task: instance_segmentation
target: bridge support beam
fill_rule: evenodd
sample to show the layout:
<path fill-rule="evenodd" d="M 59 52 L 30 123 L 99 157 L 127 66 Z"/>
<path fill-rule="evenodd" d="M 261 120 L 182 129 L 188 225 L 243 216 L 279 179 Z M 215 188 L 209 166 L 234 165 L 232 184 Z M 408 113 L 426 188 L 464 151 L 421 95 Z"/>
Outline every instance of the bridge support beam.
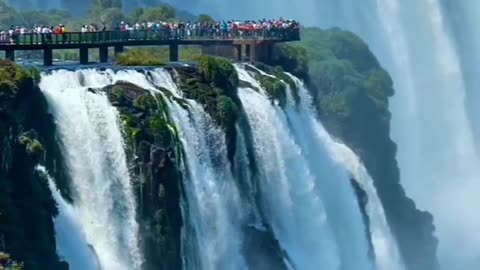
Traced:
<path fill-rule="evenodd" d="M 11 61 L 15 61 L 15 50 L 11 49 L 7 49 L 5 52 L 5 57 L 6 59 Z"/>
<path fill-rule="evenodd" d="M 43 51 L 43 62 L 44 66 L 51 66 L 53 63 L 53 50 L 50 48 L 45 48 Z"/>
<path fill-rule="evenodd" d="M 124 47 L 121 45 L 115 45 L 114 48 L 114 53 L 116 57 L 119 54 L 124 52 Z"/>
<path fill-rule="evenodd" d="M 237 61 L 242 61 L 243 55 L 242 45 L 234 45 L 234 49 L 233 47 L 234 53 L 234 60 Z"/>
<path fill-rule="evenodd" d="M 244 45 L 245 49 L 245 54 L 246 58 L 250 61 L 252 61 L 251 58 L 252 45 L 250 44 L 246 44 Z M 245 61 L 247 59 L 241 59 Z"/>
<path fill-rule="evenodd" d="M 89 63 L 89 55 L 88 48 L 86 47 L 81 47 L 79 51 L 80 51 L 80 63 L 81 65 L 85 65 Z"/>
<path fill-rule="evenodd" d="M 175 62 L 179 61 L 179 49 L 178 44 L 170 44 L 169 47 L 169 59 L 171 62 Z"/>
<path fill-rule="evenodd" d="M 100 63 L 104 63 L 108 62 L 108 47 L 106 46 L 101 46 L 99 49 L 99 57 Z"/>

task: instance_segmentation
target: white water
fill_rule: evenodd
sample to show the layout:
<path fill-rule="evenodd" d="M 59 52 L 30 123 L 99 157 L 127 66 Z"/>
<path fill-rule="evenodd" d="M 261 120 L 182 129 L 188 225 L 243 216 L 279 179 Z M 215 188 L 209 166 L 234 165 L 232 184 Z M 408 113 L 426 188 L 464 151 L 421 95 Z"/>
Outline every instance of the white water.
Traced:
<path fill-rule="evenodd" d="M 91 249 L 81 229 L 76 216 L 74 207 L 64 200 L 57 188 L 53 180 L 44 167 L 39 165 L 35 169 L 48 178 L 48 184 L 58 208 L 59 212 L 58 216 L 55 219 L 55 232 L 56 244 L 59 256 L 67 261 L 71 270 L 98 270 L 99 268 L 97 261 L 95 260 L 96 254 Z"/>
<path fill-rule="evenodd" d="M 190 254 L 199 253 L 201 265 L 187 264 L 186 269 L 220 270 L 225 269 L 246 269 L 245 261 L 241 252 L 242 237 L 240 228 L 244 214 L 235 182 L 230 170 L 230 165 L 226 156 L 226 145 L 223 132 L 213 125 L 212 121 L 200 105 L 193 101 L 189 101 L 190 113 L 174 102 L 169 103 L 172 118 L 176 125 L 186 154 L 185 160 L 188 171 L 187 180 L 185 184 L 189 211 L 187 217 L 192 225 L 195 235 L 186 235 L 188 243 L 195 242 Z"/>
<path fill-rule="evenodd" d="M 326 141 L 326 133 L 314 117 L 311 111 L 302 104 L 301 112 L 295 109 L 291 99 L 285 113 L 277 106 L 272 106 L 266 95 L 247 88 L 238 90 L 253 132 L 254 146 L 258 166 L 262 176 L 259 185 L 266 204 L 264 211 L 268 216 L 276 237 L 287 253 L 295 269 L 375 269 L 368 256 L 368 241 L 365 234 L 366 229 L 363 223 L 359 207 L 343 166 L 332 160 L 327 148 L 333 141 Z M 393 258 L 384 250 L 391 247 L 382 247 L 380 241 L 374 241 L 375 251 L 379 258 L 378 269 L 402 269 L 400 262 L 392 262 Z M 243 69 L 237 66 L 240 78 L 261 89 L 257 82 Z M 378 238 L 391 237 L 388 230 Z M 307 98 L 307 94 L 302 92 L 302 98 Z M 397 252 L 393 242 L 393 252 Z"/>
<path fill-rule="evenodd" d="M 400 270 L 405 269 L 395 240 L 388 225 L 382 204 L 378 196 L 372 180 L 366 169 L 352 150 L 345 145 L 332 139 L 320 122 L 316 119 L 310 95 L 302 82 L 295 77 L 291 76 L 299 89 L 300 102 L 297 108 L 294 106 L 294 102 L 292 98 L 289 99 L 289 106 L 287 109 L 287 114 L 296 130 L 300 130 L 300 125 L 312 127 L 310 131 L 311 140 L 304 136 L 300 137 L 305 146 L 306 152 L 310 151 L 320 144 L 319 141 L 323 144 L 332 159 L 339 163 L 352 174 L 354 178 L 366 192 L 368 196 L 368 202 L 366 206 L 366 210 L 370 225 L 370 235 L 375 254 L 377 269 L 382 270 Z"/>
<path fill-rule="evenodd" d="M 261 1 L 247 0 L 241 2 L 209 1 L 203 0 L 190 7 L 196 11 L 213 13 L 221 18 L 275 18 L 281 16 L 300 20 L 305 25 L 328 27 L 338 26 L 360 35 L 367 43 L 392 76 L 395 84 L 396 94 L 392 101 L 392 135 L 398 146 L 398 158 L 402 175 L 402 182 L 409 196 L 413 198 L 419 207 L 433 213 L 440 242 L 439 256 L 445 269 L 476 269 L 467 265 L 480 261 L 480 214 L 473 206 L 479 204 L 480 176 L 480 139 L 480 126 L 478 105 L 480 80 L 476 73 L 480 65 L 478 18 L 480 14 L 480 4 L 475 0 L 364 0 L 301 0 L 294 3 L 290 0 Z"/>
<path fill-rule="evenodd" d="M 118 123 L 118 114 L 115 108 L 111 106 L 105 94 L 95 94 L 87 91 L 87 87 L 98 87 L 110 80 L 108 72 L 103 73 L 92 70 L 82 70 L 74 72 L 61 70 L 54 71 L 50 74 L 43 74 L 40 86 L 49 103 L 49 107 L 55 118 L 59 134 L 64 150 L 64 156 L 72 179 L 73 195 L 75 204 L 73 208 L 75 218 L 74 222 L 78 224 L 81 232 L 72 232 L 72 238 L 76 234 L 85 235 L 87 243 L 91 245 L 97 254 L 102 269 L 134 270 L 140 269 L 143 261 L 142 255 L 138 245 L 138 225 L 135 219 L 135 201 L 133 193 L 131 179 L 128 171 L 121 132 Z M 60 250 L 61 255 L 68 250 Z M 74 241 L 69 239 L 65 241 Z"/>

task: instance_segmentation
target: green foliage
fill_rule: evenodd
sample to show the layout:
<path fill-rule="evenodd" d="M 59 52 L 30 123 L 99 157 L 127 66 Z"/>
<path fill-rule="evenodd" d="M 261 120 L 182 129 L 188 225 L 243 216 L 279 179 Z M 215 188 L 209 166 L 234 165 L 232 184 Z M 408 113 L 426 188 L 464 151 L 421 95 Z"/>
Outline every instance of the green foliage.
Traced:
<path fill-rule="evenodd" d="M 286 95 L 286 85 L 279 79 L 275 77 L 264 75 L 260 75 L 260 83 L 267 93 L 272 101 L 276 100 L 281 107 L 285 107 L 287 98 Z"/>
<path fill-rule="evenodd" d="M 165 65 L 165 62 L 159 60 L 154 57 L 147 52 L 149 51 L 138 49 L 132 49 L 118 55 L 116 59 L 117 64 L 121 66 L 161 66 Z"/>
<path fill-rule="evenodd" d="M 165 119 L 163 115 L 159 113 L 153 115 L 148 119 L 147 124 L 147 134 L 153 137 L 159 138 L 164 141 L 167 145 L 169 144 L 172 138 L 171 137 L 169 124 L 167 119 Z"/>
<path fill-rule="evenodd" d="M 208 56 L 200 56 L 198 59 L 198 67 L 200 72 L 203 76 L 205 80 L 212 84 L 214 86 L 225 90 L 230 91 L 237 88 L 239 83 L 239 79 L 236 70 L 232 64 L 229 60 L 223 58 L 219 58 Z"/>
<path fill-rule="evenodd" d="M 320 109 L 324 114 L 341 119 L 348 119 L 356 114 L 351 109 L 359 106 L 355 105 L 365 97 L 375 105 L 375 110 L 386 119 L 388 119 L 388 98 L 394 94 L 392 81 L 387 72 L 381 68 L 378 62 L 365 43 L 351 32 L 341 30 L 336 28 L 328 30 L 323 30 L 316 28 L 306 28 L 303 32 L 303 38 L 296 46 L 302 47 L 308 57 L 309 74 L 303 77 L 308 79 L 320 90 L 313 94 L 320 104 Z M 282 54 L 291 55 L 296 54 L 284 50 Z M 292 63 L 287 61 L 288 66 Z"/>
<path fill-rule="evenodd" d="M 308 61 L 309 56 L 307 55 L 307 51 L 304 47 L 296 45 L 284 44 L 280 44 L 282 45 L 275 46 L 275 50 L 272 61 L 268 64 L 282 66 L 283 69 L 293 74 L 298 77 L 302 78 L 307 76 L 309 70 Z"/>
<path fill-rule="evenodd" d="M 153 96 L 149 95 L 143 95 L 134 100 L 133 107 L 141 111 L 147 111 L 155 109 L 158 107 L 157 102 Z"/>
<path fill-rule="evenodd" d="M 176 10 L 172 7 L 168 5 L 163 5 L 163 6 L 155 8 L 150 8 L 145 10 L 144 13 L 141 18 L 145 21 L 171 21 L 175 19 L 176 17 Z"/>
<path fill-rule="evenodd" d="M 121 9 L 113 7 L 114 8 L 108 8 L 101 11 L 101 13 L 94 17 L 100 19 L 99 23 L 104 23 L 112 29 L 122 21 L 124 21 L 126 18 Z"/>
<path fill-rule="evenodd" d="M 239 110 L 237 106 L 234 102 L 230 97 L 224 96 L 223 95 L 218 98 L 217 107 L 220 125 L 226 128 L 233 126 L 234 126 L 238 118 L 239 112 Z"/>
<path fill-rule="evenodd" d="M 24 69 L 18 65 L 13 62 L 6 60 L 0 60 L 0 92 L 12 92 L 16 93 L 19 89 L 22 86 L 29 81 L 33 81 L 32 75 L 30 74 Z"/>
<path fill-rule="evenodd" d="M 21 135 L 18 140 L 21 145 L 24 145 L 26 150 L 28 154 L 34 155 L 39 153 L 43 151 L 44 150 L 43 146 L 37 139 L 29 137 L 29 135 Z"/>
<path fill-rule="evenodd" d="M 129 21 L 134 22 L 140 22 L 145 12 L 146 11 L 142 8 L 136 8 L 131 11 L 128 16 Z"/>
<path fill-rule="evenodd" d="M 215 20 L 212 17 L 206 14 L 200 14 L 197 19 L 198 22 L 212 22 Z"/>
<path fill-rule="evenodd" d="M 22 270 L 24 269 L 24 265 L 23 263 L 19 263 L 11 259 L 10 254 L 6 253 L 0 251 L 0 269 L 9 270 Z M 9 265 L 6 267 L 4 266 Z"/>
<path fill-rule="evenodd" d="M 112 90 L 112 94 L 115 99 L 115 101 L 121 104 L 124 104 L 126 100 L 125 94 L 125 90 L 122 88 L 118 86 L 114 86 Z"/>
<path fill-rule="evenodd" d="M 273 75 L 276 77 L 289 85 L 292 95 L 296 103 L 298 104 L 300 100 L 299 91 L 298 87 L 294 80 L 288 75 L 284 72 L 282 67 L 280 66 L 275 66 L 274 70 L 273 71 Z"/>

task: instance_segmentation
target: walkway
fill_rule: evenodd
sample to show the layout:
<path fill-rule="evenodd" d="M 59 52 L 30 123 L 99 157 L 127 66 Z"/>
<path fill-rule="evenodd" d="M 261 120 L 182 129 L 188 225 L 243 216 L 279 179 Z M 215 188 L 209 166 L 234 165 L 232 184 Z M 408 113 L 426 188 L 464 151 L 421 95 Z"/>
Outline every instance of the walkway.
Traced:
<path fill-rule="evenodd" d="M 106 62 L 108 59 L 108 47 L 115 47 L 115 53 L 122 53 L 124 46 L 163 46 L 168 45 L 170 48 L 170 61 L 178 61 L 178 45 L 185 45 L 216 46 L 234 46 L 250 45 L 253 51 L 259 51 L 254 48 L 260 45 L 269 45 L 281 42 L 295 41 L 300 39 L 299 28 L 294 29 L 283 29 L 261 30 L 219 34 L 212 34 L 209 29 L 195 31 L 191 35 L 187 35 L 186 31 L 177 30 L 149 31 L 115 31 L 93 32 L 82 33 L 72 32 L 61 34 L 23 34 L 10 37 L 7 35 L 0 36 L 0 51 L 5 51 L 6 58 L 14 61 L 15 57 L 15 51 L 20 50 L 43 50 L 44 54 L 44 65 L 52 65 L 52 50 L 57 49 L 80 49 L 80 63 L 84 64 L 88 63 L 88 48 L 98 48 L 100 51 L 100 62 Z"/>

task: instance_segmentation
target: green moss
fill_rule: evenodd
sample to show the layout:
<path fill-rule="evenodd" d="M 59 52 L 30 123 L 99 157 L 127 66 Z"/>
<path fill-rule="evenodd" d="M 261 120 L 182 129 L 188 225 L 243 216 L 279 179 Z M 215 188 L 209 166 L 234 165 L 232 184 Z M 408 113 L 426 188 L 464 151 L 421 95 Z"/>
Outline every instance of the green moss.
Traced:
<path fill-rule="evenodd" d="M 115 101 L 121 103 L 119 104 L 124 104 L 126 102 L 125 91 L 122 87 L 118 86 L 114 86 L 114 87 L 111 93 L 115 100 Z"/>
<path fill-rule="evenodd" d="M 170 131 L 170 126 L 169 124 L 162 114 L 158 113 L 157 113 L 148 118 L 147 122 L 146 131 L 147 129 L 147 134 L 159 140 L 164 144 L 162 145 L 168 145 L 172 143 L 172 135 Z"/>
<path fill-rule="evenodd" d="M 230 97 L 224 96 L 219 96 L 217 104 L 217 108 L 220 125 L 224 127 L 225 128 L 230 128 L 235 125 L 236 122 L 238 118 L 239 110 L 237 106 Z"/>
<path fill-rule="evenodd" d="M 274 70 L 273 71 L 273 75 L 276 76 L 276 77 L 289 85 L 292 95 L 297 105 L 299 103 L 300 99 L 299 93 L 299 89 L 297 85 L 293 79 L 287 74 L 286 74 L 281 66 L 275 66 Z"/>
<path fill-rule="evenodd" d="M 43 146 L 37 139 L 29 137 L 28 135 L 21 135 L 18 140 L 21 145 L 24 145 L 27 152 L 28 153 L 34 155 L 32 154 L 37 154 L 43 151 L 44 150 Z"/>
<path fill-rule="evenodd" d="M 238 87 L 239 81 L 238 75 L 235 68 L 232 63 L 228 60 L 223 58 L 219 58 L 208 56 L 200 56 L 197 61 L 199 70 L 205 80 L 210 83 L 214 86 L 226 90 L 228 95 Z"/>
<path fill-rule="evenodd" d="M 157 102 L 153 96 L 149 94 L 139 96 L 137 99 L 134 100 L 133 104 L 134 108 L 138 109 L 138 110 L 146 112 L 147 111 L 157 108 Z"/>
<path fill-rule="evenodd" d="M 6 60 L 0 60 L 0 95 L 4 95 L 5 93 L 11 95 L 17 93 L 20 88 L 28 83 L 33 84 L 33 78 L 31 74 L 21 67 L 13 62 Z"/>
<path fill-rule="evenodd" d="M 277 101 L 280 106 L 283 107 L 286 105 L 287 96 L 286 95 L 286 85 L 279 79 L 278 78 L 266 75 L 260 75 L 260 83 L 267 93 L 272 101 Z"/>

